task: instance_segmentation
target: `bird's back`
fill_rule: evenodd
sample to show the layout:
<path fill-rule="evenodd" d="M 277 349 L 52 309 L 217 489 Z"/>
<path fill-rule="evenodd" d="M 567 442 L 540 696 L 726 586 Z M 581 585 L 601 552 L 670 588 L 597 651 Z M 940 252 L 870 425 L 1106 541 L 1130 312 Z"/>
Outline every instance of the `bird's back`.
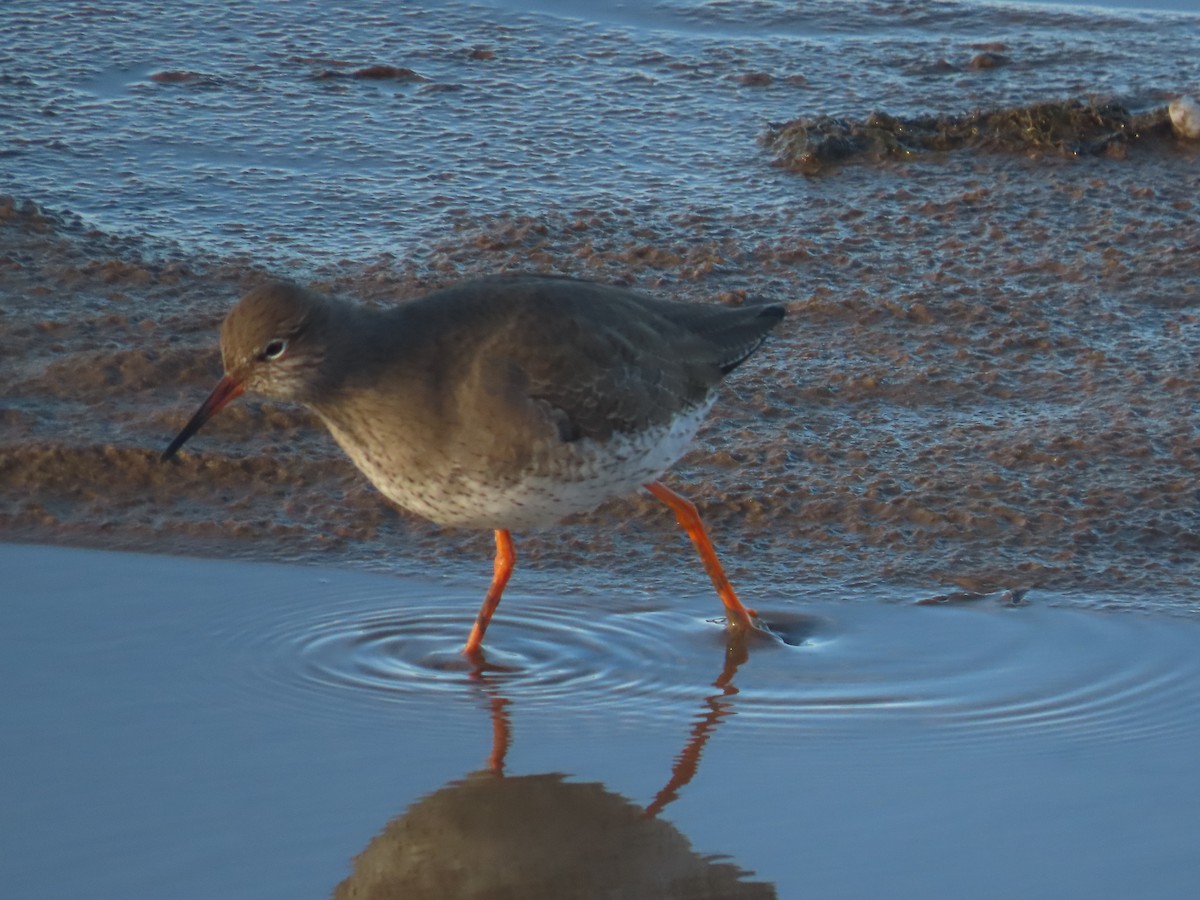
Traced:
<path fill-rule="evenodd" d="M 440 336 L 416 349 L 409 363 L 452 392 L 486 394 L 499 384 L 520 382 L 520 390 L 562 412 L 566 435 L 604 440 L 615 432 L 629 432 L 664 423 L 706 402 L 721 380 L 756 350 L 785 313 L 781 305 L 734 307 L 665 301 L 622 288 L 565 278 L 523 275 L 490 277 L 459 284 L 399 307 L 395 312 L 409 322 L 420 321 L 418 332 Z"/>

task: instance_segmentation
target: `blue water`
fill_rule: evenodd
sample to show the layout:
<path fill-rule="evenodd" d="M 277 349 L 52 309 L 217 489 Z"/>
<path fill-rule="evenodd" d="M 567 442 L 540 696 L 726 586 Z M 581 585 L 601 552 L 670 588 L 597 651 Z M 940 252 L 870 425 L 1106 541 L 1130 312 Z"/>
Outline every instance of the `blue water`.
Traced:
<path fill-rule="evenodd" d="M 602 593 L 563 594 L 549 577 L 508 595 L 489 637 L 499 671 L 473 678 L 455 654 L 478 600 L 472 585 L 324 570 L 0 545 L 7 593 L 0 609 L 0 669 L 6 725 L 0 734 L 0 893 L 9 898 L 325 898 L 346 877 L 364 887 L 389 872 L 458 871 L 529 898 L 662 896 L 635 885 L 717 854 L 780 897 L 1189 898 L 1200 873 L 1194 818 L 1200 787 L 1194 775 L 1200 625 L 1159 617 L 985 604 L 959 609 L 883 604 L 849 590 L 799 605 L 764 594 L 759 608 L 768 620 L 810 618 L 809 635 L 796 646 L 758 641 L 724 688 L 712 683 L 731 670 L 721 628 L 707 621 L 712 597 L 684 590 L 652 602 Z M 414 876 L 396 896 L 420 900 L 489 895 L 416 889 Z M 596 853 L 606 878 L 625 882 L 625 893 L 593 893 Z M 658 797 L 660 830 L 648 833 L 640 813 Z M 545 889 L 557 871 L 575 893 Z"/>
<path fill-rule="evenodd" d="M 944 112 L 1105 92 L 1149 104 L 1200 84 L 1197 15 L 1093 8 L 971 3 L 716 2 L 479 4 L 291 3 L 50 4 L 33 0 L 8 0 L 0 33 L 0 191 L 75 211 L 104 228 L 173 239 L 195 249 L 246 252 L 263 261 L 362 259 L 423 251 L 434 238 L 494 215 L 571 215 L 582 209 L 632 209 L 651 224 L 690 213 L 788 208 L 813 187 L 774 167 L 756 139 L 767 123 L 803 115 Z M 323 76 L 375 65 L 407 66 L 424 81 L 385 81 Z M 998 42 L 1014 64 L 998 71 L 973 72 L 964 68 L 979 46 Z M 952 63 L 953 73 L 929 73 L 939 59 Z M 742 83 L 751 75 L 770 76 L 765 86 Z M 155 81 L 164 73 L 184 73 L 183 80 Z"/>

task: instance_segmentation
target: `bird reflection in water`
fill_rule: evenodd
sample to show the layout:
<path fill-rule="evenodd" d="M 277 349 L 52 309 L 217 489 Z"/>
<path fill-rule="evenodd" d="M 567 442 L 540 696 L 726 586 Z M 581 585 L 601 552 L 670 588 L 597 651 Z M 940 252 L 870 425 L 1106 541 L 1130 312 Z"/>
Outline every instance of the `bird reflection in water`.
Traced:
<path fill-rule="evenodd" d="M 745 880 L 749 874 L 732 863 L 697 853 L 682 832 L 658 815 L 694 777 L 706 744 L 722 721 L 734 714 L 734 676 L 748 656 L 753 633 L 729 633 L 723 670 L 672 769 L 669 780 L 645 809 L 598 783 L 571 783 L 563 773 L 505 776 L 505 758 L 512 741 L 510 704 L 491 675 L 478 669 L 472 679 L 485 696 L 494 732 L 487 767 L 420 799 L 386 826 L 355 860 L 351 875 L 335 889 L 334 900 L 424 900 L 521 898 L 528 900 L 583 900 L 587 898 L 662 898 L 666 900 L 765 900 L 778 896 L 771 884 Z"/>

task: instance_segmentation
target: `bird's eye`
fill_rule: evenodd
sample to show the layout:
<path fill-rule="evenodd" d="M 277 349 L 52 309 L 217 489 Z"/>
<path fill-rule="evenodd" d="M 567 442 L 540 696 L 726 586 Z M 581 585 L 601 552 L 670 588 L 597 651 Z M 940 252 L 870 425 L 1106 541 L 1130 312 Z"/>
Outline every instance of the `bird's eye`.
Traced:
<path fill-rule="evenodd" d="M 265 345 L 259 359 L 268 361 L 277 359 L 284 355 L 287 349 L 287 341 L 282 339 L 273 339 Z"/>

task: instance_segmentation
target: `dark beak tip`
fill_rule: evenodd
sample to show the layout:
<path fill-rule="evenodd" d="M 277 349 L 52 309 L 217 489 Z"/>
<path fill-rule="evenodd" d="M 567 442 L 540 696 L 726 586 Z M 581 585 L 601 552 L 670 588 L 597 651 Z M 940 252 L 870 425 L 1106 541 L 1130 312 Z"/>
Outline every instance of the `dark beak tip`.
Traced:
<path fill-rule="evenodd" d="M 175 437 L 160 455 L 159 460 L 160 464 L 179 464 L 180 460 L 177 454 L 186 442 L 199 427 L 200 422 L 196 421 L 197 415 L 180 434 Z"/>
<path fill-rule="evenodd" d="M 160 456 L 160 463 L 171 461 L 178 462 L 176 455 L 179 450 L 200 428 L 205 422 L 243 392 L 245 385 L 227 374 L 221 380 L 216 387 L 181 431 L 170 443 Z"/>

